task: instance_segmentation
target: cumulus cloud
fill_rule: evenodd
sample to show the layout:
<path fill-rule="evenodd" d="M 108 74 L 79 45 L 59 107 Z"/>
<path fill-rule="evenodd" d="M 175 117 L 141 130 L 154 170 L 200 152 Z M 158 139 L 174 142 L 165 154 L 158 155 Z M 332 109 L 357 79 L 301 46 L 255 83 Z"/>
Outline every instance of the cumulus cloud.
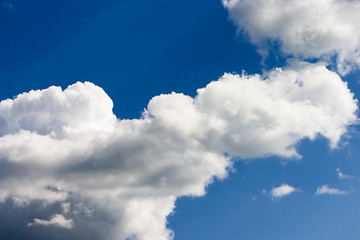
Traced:
<path fill-rule="evenodd" d="M 308 59 L 318 58 L 328 61 L 335 57 L 338 71 L 344 75 L 353 69 L 360 67 L 360 31 L 357 30 L 360 28 L 360 2 L 352 0 L 323 0 L 319 1 L 307 0 L 298 1 L 296 0 L 274 0 L 270 1 L 262 0 L 223 0 L 223 4 L 228 11 L 231 19 L 238 28 L 238 31 L 244 33 L 248 37 L 249 41 L 259 47 L 259 52 L 265 55 L 271 46 L 277 45 L 280 51 L 287 55 Z"/>
<path fill-rule="evenodd" d="M 124 239 L 132 237 L 141 240 L 168 240 L 173 238 L 173 232 L 166 228 L 167 217 L 173 210 L 178 196 L 200 196 L 205 194 L 207 185 L 215 178 L 224 179 L 232 165 L 232 157 L 251 158 L 275 155 L 287 158 L 299 157 L 295 147 L 300 140 L 306 138 L 313 139 L 320 134 L 327 138 L 331 147 L 335 147 L 349 125 L 357 121 L 357 103 L 347 86 L 336 73 L 329 71 L 324 65 L 296 62 L 285 69 L 276 69 L 264 75 L 246 75 L 226 74 L 199 90 L 195 98 L 178 93 L 162 94 L 151 99 L 141 118 L 130 120 L 116 118 L 112 111 L 113 103 L 102 89 L 89 82 L 73 84 L 64 90 L 58 87 L 24 93 L 0 103 L 0 209 L 11 209 L 28 208 L 17 215 L 8 214 L 15 223 L 20 215 L 32 225 L 71 224 L 71 233 L 64 233 L 68 239 L 76 239 L 85 228 L 89 234 L 88 239 Z M 280 186 L 279 192 L 293 192 L 292 186 Z M 29 236 L 38 239 L 33 231 Z M 17 223 L 17 227 L 25 226 Z"/>
<path fill-rule="evenodd" d="M 278 187 L 273 188 L 270 193 L 272 197 L 276 198 L 280 198 L 291 194 L 297 191 L 301 191 L 300 190 L 291 186 L 287 184 L 283 184 Z"/>
<path fill-rule="evenodd" d="M 344 195 L 349 194 L 347 193 L 349 192 L 345 191 L 335 188 L 331 188 L 327 185 L 323 185 L 322 187 L 318 187 L 316 192 L 315 195 L 321 195 L 325 194 L 336 195 Z"/>
<path fill-rule="evenodd" d="M 50 220 L 34 219 L 34 221 L 33 222 L 28 224 L 28 226 L 36 225 L 51 226 L 55 226 L 70 229 L 73 227 L 73 220 L 71 219 L 65 219 L 63 215 L 59 214 L 55 214 L 57 215 L 52 216 Z"/>

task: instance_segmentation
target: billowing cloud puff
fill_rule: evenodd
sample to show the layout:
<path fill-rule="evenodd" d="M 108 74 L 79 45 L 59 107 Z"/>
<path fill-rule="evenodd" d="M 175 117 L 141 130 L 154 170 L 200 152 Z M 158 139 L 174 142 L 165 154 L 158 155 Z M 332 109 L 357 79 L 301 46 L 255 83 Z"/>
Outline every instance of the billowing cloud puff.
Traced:
<path fill-rule="evenodd" d="M 206 186 L 216 178 L 224 178 L 232 164 L 232 157 L 251 158 L 273 155 L 284 157 L 299 157 L 294 146 L 303 138 L 314 139 L 319 133 L 330 140 L 330 147 L 335 147 L 349 125 L 356 121 L 357 103 L 347 86 L 336 73 L 330 71 L 320 64 L 307 64 L 298 62 L 285 69 L 276 69 L 263 76 L 225 74 L 217 81 L 209 83 L 205 88 L 199 89 L 195 98 L 176 93 L 160 95 L 152 98 L 140 119 L 126 120 L 117 119 L 112 111 L 112 101 L 102 89 L 89 82 L 73 84 L 64 90 L 56 87 L 20 94 L 14 99 L 3 100 L 0 104 L 0 211 L 8 220 L 1 228 L 25 228 L 17 239 L 47 239 L 46 231 L 33 231 L 41 227 L 49 230 L 48 234 L 60 233 L 68 239 L 75 239 L 86 229 L 87 239 L 120 239 L 133 238 L 141 240 L 172 240 L 173 232 L 166 228 L 166 218 L 174 209 L 176 198 L 180 196 L 200 196 L 205 194 Z M 10 231 L 0 231 L 4 235 Z M 16 239 L 16 235 L 7 238 Z"/>
<path fill-rule="evenodd" d="M 304 0 L 300 1 L 294 0 L 223 0 L 223 4 L 228 10 L 231 18 L 240 31 L 244 33 L 249 38 L 250 42 L 258 46 L 261 53 L 265 54 L 269 47 L 270 42 L 279 46 L 280 50 L 285 54 L 309 59 L 314 58 L 320 58 L 324 60 L 329 60 L 333 57 L 336 57 L 338 71 L 343 74 L 347 73 L 360 65 L 360 2 L 352 0 Z"/>

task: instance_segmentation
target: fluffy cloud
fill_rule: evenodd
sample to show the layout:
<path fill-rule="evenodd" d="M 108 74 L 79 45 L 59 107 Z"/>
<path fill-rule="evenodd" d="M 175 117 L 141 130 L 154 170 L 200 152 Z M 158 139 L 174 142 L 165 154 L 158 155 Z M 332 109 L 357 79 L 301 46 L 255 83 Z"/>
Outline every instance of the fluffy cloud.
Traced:
<path fill-rule="evenodd" d="M 88 239 L 125 239 L 131 237 L 142 240 L 167 240 L 173 237 L 172 231 L 166 228 L 166 218 L 174 209 L 176 198 L 180 196 L 200 196 L 206 193 L 206 187 L 215 178 L 224 179 L 232 165 L 232 157 L 251 158 L 273 155 L 284 157 L 299 157 L 294 146 L 303 138 L 313 139 L 320 134 L 329 139 L 330 146 L 335 147 L 349 125 L 356 121 L 357 103 L 347 86 L 337 74 L 328 70 L 322 65 L 297 62 L 285 69 L 277 69 L 262 76 L 225 74 L 218 80 L 199 90 L 195 98 L 176 93 L 159 95 L 151 99 L 141 118 L 130 120 L 116 118 L 112 111 L 112 101 L 102 89 L 89 82 L 73 84 L 64 90 L 56 87 L 21 94 L 14 99 L 3 100 L 0 104 L 0 209 L 9 220 L 4 227 L 23 227 L 28 230 L 46 225 L 71 223 L 72 229 L 56 229 L 68 239 L 75 239 L 85 230 Z M 47 236 L 35 236 L 41 232 L 28 232 L 28 235 L 17 238 L 47 239 Z M 9 208 L 19 214 L 6 213 Z M 281 186 L 279 191 L 284 188 L 289 190 L 290 186 Z M 28 220 L 20 223 L 19 218 Z M 25 208 L 29 211 L 17 211 Z"/>
<path fill-rule="evenodd" d="M 297 191 L 301 191 L 300 190 L 291 186 L 287 184 L 283 184 L 278 187 L 273 188 L 271 192 L 270 193 L 272 197 L 276 198 L 280 198 L 291 194 Z"/>
<path fill-rule="evenodd" d="M 332 195 L 344 195 L 349 194 L 347 193 L 349 192 L 345 191 L 335 188 L 331 188 L 327 185 L 323 185 L 322 187 L 318 187 L 316 192 L 315 195 L 329 194 Z"/>
<path fill-rule="evenodd" d="M 258 46 L 261 53 L 266 55 L 271 43 L 279 46 L 280 51 L 288 55 L 309 59 L 318 58 L 329 61 L 332 57 L 336 57 L 338 71 L 343 74 L 347 73 L 360 65 L 360 29 L 360 2 L 352 0 L 321 0 L 317 1 L 309 0 L 274 0 L 270 1 L 262 0 L 223 0 L 223 4 L 229 12 L 230 17 L 237 27 L 239 31 L 243 32 L 249 38 L 250 42 Z"/>

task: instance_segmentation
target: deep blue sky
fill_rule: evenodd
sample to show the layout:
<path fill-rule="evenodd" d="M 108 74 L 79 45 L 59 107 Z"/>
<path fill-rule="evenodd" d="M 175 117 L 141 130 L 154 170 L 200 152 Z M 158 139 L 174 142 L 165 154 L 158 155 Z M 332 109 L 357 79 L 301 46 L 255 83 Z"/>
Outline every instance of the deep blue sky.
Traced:
<path fill-rule="evenodd" d="M 45 88 L 51 85 L 59 85 L 64 87 L 77 81 L 90 81 L 102 87 L 114 101 L 115 107 L 114 111 L 119 118 L 136 118 L 152 97 L 161 93 L 180 92 L 194 96 L 197 88 L 204 87 L 210 80 L 215 80 L 225 72 L 240 71 L 245 68 L 250 74 L 260 70 L 259 58 L 250 45 L 243 42 L 241 38 L 235 38 L 235 28 L 227 21 L 227 14 L 220 1 L 161 1 L 74 1 L 14 1 L 11 9 L 1 8 L 1 37 L 1 80 L 1 98 L 10 97 L 24 91 Z"/>
<path fill-rule="evenodd" d="M 0 98 L 5 99 L 33 89 L 42 89 L 54 85 L 65 87 L 78 81 L 90 81 L 102 87 L 114 102 L 114 113 L 120 118 L 138 118 L 150 99 L 160 93 L 180 92 L 194 97 L 197 89 L 216 79 L 225 72 L 236 72 L 261 73 L 260 57 L 253 46 L 246 42 L 228 19 L 227 13 L 219 0 L 173 1 L 159 0 L 87 1 L 83 0 L 69 1 L 33 1 L 10 0 L 1 2 L 0 13 Z M 321 240 L 338 239 L 357 240 L 360 235 L 360 198 L 359 127 L 353 127 L 348 143 L 334 150 L 330 149 L 326 140 L 319 137 L 313 142 L 306 140 L 299 144 L 298 151 L 304 157 L 300 160 L 285 161 L 276 157 L 245 162 L 240 161 L 235 164 L 236 171 L 223 181 L 217 181 L 209 186 L 207 195 L 200 198 L 183 197 L 177 201 L 175 214 L 169 217 L 169 228 L 175 230 L 175 240 L 216 240 L 258 239 L 277 240 Z M 267 192 L 283 183 L 298 187 L 303 191 L 274 201 L 263 189 Z M 337 196 L 314 196 L 316 188 L 325 184 L 348 191 L 349 195 Z M 356 97 L 360 95 L 358 73 L 353 73 L 345 77 Z M 338 179 L 336 167 L 346 174 L 357 177 L 352 179 Z M 280 63 L 269 61 L 271 67 Z"/>

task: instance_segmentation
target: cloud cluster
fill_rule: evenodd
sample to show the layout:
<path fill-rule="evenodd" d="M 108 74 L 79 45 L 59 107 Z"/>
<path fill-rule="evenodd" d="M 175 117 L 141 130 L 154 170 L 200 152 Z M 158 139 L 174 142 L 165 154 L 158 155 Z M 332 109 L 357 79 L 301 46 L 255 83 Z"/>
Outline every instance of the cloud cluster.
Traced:
<path fill-rule="evenodd" d="M 280 51 L 287 55 L 308 59 L 318 58 L 330 62 L 331 58 L 336 58 L 337 69 L 341 74 L 345 74 L 354 69 L 360 67 L 360 31 L 357 30 L 360 28 L 360 2 L 352 0 L 323 0 L 319 1 L 307 0 L 298 1 L 296 0 L 274 0 L 270 1 L 262 0 L 223 0 L 223 4 L 228 11 L 231 19 L 238 28 L 238 32 L 243 32 L 248 38 L 250 42 L 258 46 L 259 52 L 265 55 L 274 46 L 278 46 Z"/>
<path fill-rule="evenodd" d="M 8 217 L 26 232 L 36 227 L 51 228 L 61 225 L 68 239 L 76 239 L 76 234 L 85 229 L 89 234 L 88 238 L 118 239 L 135 238 L 141 240 L 167 240 L 173 237 L 172 231 L 166 228 L 166 218 L 173 210 L 178 196 L 200 196 L 206 193 L 206 186 L 216 178 L 223 179 L 231 167 L 233 157 L 252 158 L 273 155 L 284 157 L 299 157 L 294 146 L 303 138 L 313 139 L 320 134 L 329 139 L 330 147 L 335 147 L 349 125 L 356 121 L 357 103 L 347 86 L 336 73 L 329 71 L 324 65 L 296 62 L 285 69 L 276 69 L 263 76 L 226 74 L 199 90 L 195 98 L 176 93 L 164 94 L 154 97 L 140 119 L 120 120 L 112 112 L 113 102 L 102 89 L 89 82 L 73 84 L 64 90 L 56 87 L 20 94 L 14 99 L 7 99 L 0 103 L 0 209 L 30 209 Z M 17 216 L 28 221 L 19 224 Z M 282 196 L 286 185 L 277 191 Z M 36 237 L 35 231 L 28 234 Z"/>

